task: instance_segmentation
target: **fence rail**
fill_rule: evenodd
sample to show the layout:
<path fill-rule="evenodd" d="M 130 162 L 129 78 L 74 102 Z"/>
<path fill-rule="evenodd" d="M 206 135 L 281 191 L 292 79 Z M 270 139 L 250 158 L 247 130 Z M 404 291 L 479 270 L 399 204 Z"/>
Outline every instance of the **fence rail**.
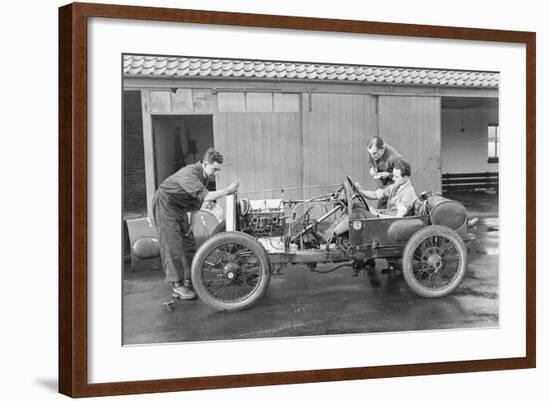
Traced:
<path fill-rule="evenodd" d="M 498 190 L 499 180 L 499 172 L 481 172 L 479 173 L 447 173 L 442 175 L 442 188 L 444 192 L 468 190 Z"/>

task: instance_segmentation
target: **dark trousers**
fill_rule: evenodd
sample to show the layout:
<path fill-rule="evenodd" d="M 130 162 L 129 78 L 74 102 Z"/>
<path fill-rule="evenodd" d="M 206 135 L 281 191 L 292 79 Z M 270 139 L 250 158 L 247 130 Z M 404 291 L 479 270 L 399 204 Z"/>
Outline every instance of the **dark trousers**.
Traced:
<path fill-rule="evenodd" d="M 172 210 L 164 206 L 162 202 L 155 197 L 153 201 L 153 215 L 159 237 L 159 241 L 161 260 L 165 275 L 165 282 L 179 282 L 185 279 L 191 279 L 191 269 L 192 261 L 196 251 L 196 245 L 194 236 L 186 212 Z"/>

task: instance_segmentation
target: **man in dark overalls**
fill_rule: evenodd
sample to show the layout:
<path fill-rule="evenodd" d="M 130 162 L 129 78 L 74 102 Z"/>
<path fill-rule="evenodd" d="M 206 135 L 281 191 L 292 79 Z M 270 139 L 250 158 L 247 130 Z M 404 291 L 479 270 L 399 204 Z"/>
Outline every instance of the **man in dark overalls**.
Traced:
<path fill-rule="evenodd" d="M 221 169 L 223 161 L 223 156 L 211 147 L 205 153 L 202 161 L 184 167 L 164 180 L 157 190 L 153 199 L 153 215 L 159 236 L 160 251 L 162 264 L 165 274 L 165 281 L 171 283 L 173 288 L 173 296 L 183 299 L 192 299 L 196 298 L 191 281 L 191 265 L 196 249 L 195 239 L 192 232 L 187 213 L 201 209 L 202 202 L 213 201 L 224 196 L 236 193 L 240 184 L 236 182 L 223 189 L 209 192 L 207 188 L 208 180 L 215 177 Z"/>
<path fill-rule="evenodd" d="M 392 172 L 396 162 L 403 157 L 391 146 L 385 143 L 380 137 L 376 136 L 371 138 L 370 138 L 367 144 L 367 151 L 369 155 L 369 174 L 378 181 L 378 188 L 383 189 L 393 183 L 393 176 Z M 376 209 L 386 209 L 387 199 L 379 199 Z"/>

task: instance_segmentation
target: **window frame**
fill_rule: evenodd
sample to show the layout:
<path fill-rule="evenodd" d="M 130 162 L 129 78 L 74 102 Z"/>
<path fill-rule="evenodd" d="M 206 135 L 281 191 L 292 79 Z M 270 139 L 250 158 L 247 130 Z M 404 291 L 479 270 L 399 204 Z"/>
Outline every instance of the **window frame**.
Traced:
<path fill-rule="evenodd" d="M 488 123 L 487 127 L 488 131 L 490 127 L 495 127 L 495 133 L 496 139 L 494 142 L 494 154 L 497 156 L 489 156 L 488 154 L 488 163 L 493 164 L 498 164 L 499 162 L 499 148 L 498 146 L 500 142 L 500 136 L 499 123 L 493 123 L 495 122 L 491 123 Z M 491 141 L 489 139 L 489 132 L 488 135 L 488 145 Z"/>

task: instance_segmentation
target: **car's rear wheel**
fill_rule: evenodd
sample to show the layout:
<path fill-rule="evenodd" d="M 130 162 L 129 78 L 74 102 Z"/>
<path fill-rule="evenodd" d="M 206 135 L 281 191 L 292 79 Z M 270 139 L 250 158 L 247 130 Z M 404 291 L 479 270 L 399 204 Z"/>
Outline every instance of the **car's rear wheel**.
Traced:
<path fill-rule="evenodd" d="M 431 298 L 440 297 L 450 294 L 463 280 L 467 265 L 467 250 L 464 242 L 455 231 L 447 227 L 436 225 L 430 225 L 416 232 L 409 240 L 403 252 L 403 275 L 410 288 L 418 295 Z"/>
<path fill-rule="evenodd" d="M 224 311 L 236 311 L 249 308 L 263 296 L 269 284 L 271 274 L 270 263 L 266 251 L 257 240 L 246 234 L 239 232 L 223 232 L 208 239 L 199 249 L 194 258 L 192 266 L 192 281 L 195 289 L 200 299 L 213 309 Z"/>

